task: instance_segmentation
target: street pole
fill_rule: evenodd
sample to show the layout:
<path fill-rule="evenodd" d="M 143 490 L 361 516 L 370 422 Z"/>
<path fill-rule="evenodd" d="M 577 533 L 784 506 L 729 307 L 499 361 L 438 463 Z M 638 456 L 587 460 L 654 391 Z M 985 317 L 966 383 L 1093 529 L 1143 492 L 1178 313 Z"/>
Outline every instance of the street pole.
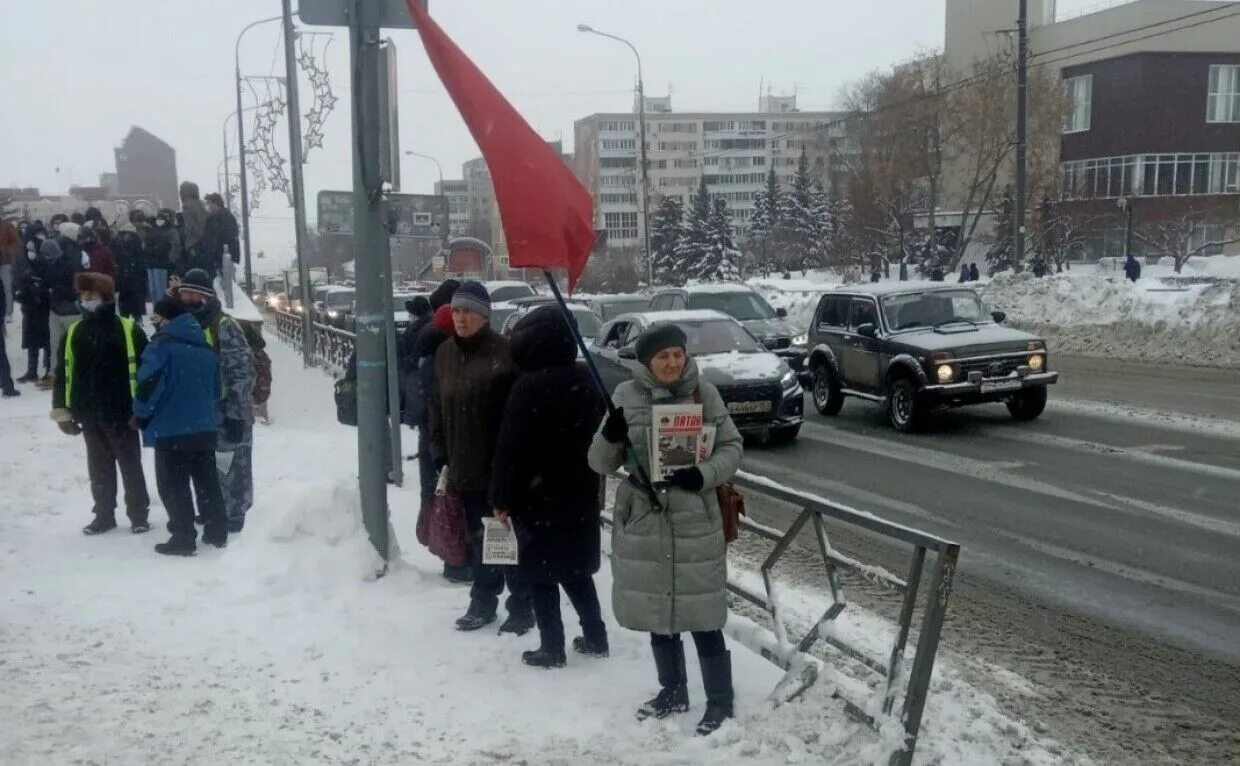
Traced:
<path fill-rule="evenodd" d="M 227 123 L 232 117 L 231 113 L 224 123 L 222 134 L 223 152 L 224 180 L 224 185 L 223 189 L 226 205 L 231 211 L 232 205 L 232 199 L 231 186 L 229 178 L 229 154 L 227 138 Z M 247 284 L 247 294 L 252 294 L 252 290 Z"/>
<path fill-rule="evenodd" d="M 440 187 L 440 193 L 442 193 L 442 189 L 444 178 L 442 167 L 440 163 L 435 157 L 410 150 L 406 150 L 405 154 L 409 156 L 413 156 L 428 160 L 434 163 L 438 172 Z"/>
<path fill-rule="evenodd" d="M 621 37 L 597 30 L 585 24 L 578 24 L 577 28 L 579 32 L 593 34 L 623 43 L 632 51 L 636 59 L 638 79 L 637 88 L 639 103 L 638 115 L 639 119 L 639 159 L 641 174 L 642 196 L 642 224 L 644 235 L 644 246 L 648 275 L 648 287 L 653 287 L 653 264 L 650 240 L 649 211 L 649 165 L 647 157 L 644 82 L 640 54 L 632 43 Z"/>
<path fill-rule="evenodd" d="M 1028 72 L 1028 57 L 1027 0 L 1018 0 L 1019 5 L 1018 20 L 1018 45 L 1016 171 L 1015 182 L 1016 186 L 1014 228 L 1014 250 L 1015 270 L 1020 271 L 1023 267 L 1025 246 L 1026 190 Z"/>
<path fill-rule="evenodd" d="M 356 327 L 359 489 L 363 519 L 371 542 L 386 562 L 389 556 L 387 485 L 387 464 L 390 458 L 388 436 L 386 324 L 384 290 L 391 270 L 390 247 L 386 225 L 386 203 L 382 190 L 379 155 L 380 129 L 380 83 L 387 81 L 380 69 L 379 3 L 363 0 L 350 0 L 349 32 L 350 48 L 350 70 L 353 74 L 352 113 L 353 204 L 354 216 L 353 239 L 356 281 Z"/>
<path fill-rule="evenodd" d="M 302 146 L 295 44 L 291 5 L 291 0 L 282 0 L 284 46 L 286 70 L 286 84 L 288 105 L 289 147 L 295 230 L 295 244 L 301 293 L 303 344 L 303 365 L 310 368 L 314 363 L 314 344 L 312 312 L 310 297 L 309 267 L 307 262 L 304 239 L 306 230 L 305 223 Z M 247 283 L 247 292 L 252 291 L 252 286 Z"/>
<path fill-rule="evenodd" d="M 275 16 L 253 22 L 242 29 L 236 39 L 234 52 L 238 155 L 239 161 L 242 244 L 244 255 L 244 275 L 247 294 L 253 295 L 253 276 L 251 254 L 251 240 L 249 214 L 249 202 L 243 117 L 241 84 L 242 80 L 239 63 L 239 48 L 241 40 L 246 31 L 259 24 L 280 20 L 284 16 Z"/>

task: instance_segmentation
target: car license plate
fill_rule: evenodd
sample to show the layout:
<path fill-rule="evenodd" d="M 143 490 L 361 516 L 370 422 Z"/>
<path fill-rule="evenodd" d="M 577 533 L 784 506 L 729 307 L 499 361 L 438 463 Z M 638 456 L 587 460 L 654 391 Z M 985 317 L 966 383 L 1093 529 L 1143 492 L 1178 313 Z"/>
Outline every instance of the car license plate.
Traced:
<path fill-rule="evenodd" d="M 1019 380 L 1004 380 L 1006 381 L 983 382 L 981 385 L 981 393 L 993 393 L 1022 389 L 1022 382 Z"/>
<path fill-rule="evenodd" d="M 755 401 L 739 401 L 727 403 L 727 408 L 730 414 L 742 414 L 765 413 L 771 411 L 771 402 L 768 400 L 759 400 Z"/>

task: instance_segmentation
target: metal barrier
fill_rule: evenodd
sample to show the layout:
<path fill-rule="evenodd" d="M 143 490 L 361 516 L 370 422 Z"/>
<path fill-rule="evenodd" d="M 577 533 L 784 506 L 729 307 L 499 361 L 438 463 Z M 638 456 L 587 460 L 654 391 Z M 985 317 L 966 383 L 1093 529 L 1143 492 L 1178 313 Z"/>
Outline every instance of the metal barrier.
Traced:
<path fill-rule="evenodd" d="M 354 334 L 346 331 L 316 322 L 312 324 L 314 335 L 313 357 L 316 363 L 337 374 L 343 373 L 354 350 Z M 301 314 L 289 312 L 275 311 L 276 320 L 277 338 L 301 350 L 303 330 Z"/>
<path fill-rule="evenodd" d="M 764 477 L 741 471 L 733 478 L 734 485 L 802 508 L 785 532 L 742 518 L 741 529 L 774 543 L 774 548 L 760 566 L 766 593 L 759 593 L 730 577 L 727 590 L 768 613 L 772 622 L 775 642 L 755 640 L 751 631 L 743 633 L 729 631 L 732 637 L 786 671 L 770 697 L 777 704 L 796 698 L 819 679 L 823 662 L 809 653 L 819 640 L 884 678 L 883 715 L 892 714 L 904 667 L 905 651 L 917 606 L 927 551 L 935 554 L 922 610 L 916 648 L 906 687 L 899 721 L 905 733 L 905 747 L 891 754 L 889 766 L 909 766 L 915 748 L 960 551 L 957 543 L 856 510 L 809 493 L 788 488 Z M 837 572 L 845 568 L 882 583 L 903 594 L 895 640 L 887 659 L 876 658 L 828 632 L 827 627 L 847 608 Z M 798 640 L 791 642 L 772 571 L 804 526 L 812 522 L 833 598 L 820 619 Z M 879 567 L 865 565 L 834 550 L 828 539 L 826 521 L 842 522 L 912 547 L 906 579 L 901 579 Z M 837 685 L 833 695 L 841 699 L 850 714 L 877 732 L 878 719 L 865 711 L 865 700 L 854 699 Z"/>
<path fill-rule="evenodd" d="M 909 671 L 899 721 L 905 732 L 905 747 L 891 754 L 889 766 L 910 766 L 915 748 L 960 550 L 957 543 L 859 511 L 812 494 L 785 487 L 765 477 L 741 471 L 733 478 L 734 485 L 802 508 L 785 532 L 742 518 L 741 529 L 774 543 L 774 548 L 760 567 L 766 593 L 759 593 L 730 577 L 727 590 L 768 613 L 773 625 L 774 642 L 756 640 L 751 631 L 743 634 L 730 631 L 733 638 L 786 671 L 770 697 L 777 703 L 795 699 L 820 679 L 823 662 L 809 653 L 819 640 L 884 678 L 883 715 L 892 715 L 904 666 L 907 645 L 922 588 L 921 582 L 928 552 L 935 553 L 923 607 L 912 666 Z M 888 658 L 876 658 L 825 630 L 847 607 L 838 578 L 838 569 L 848 569 L 880 582 L 903 594 L 895 639 Z M 805 526 L 812 523 L 833 599 L 820 618 L 798 641 L 790 641 L 772 570 Z M 865 565 L 834 550 L 828 539 L 826 521 L 842 522 L 912 547 L 907 575 L 904 580 L 879 567 Z M 314 360 L 334 372 L 343 371 L 353 350 L 354 334 L 314 322 Z M 300 349 L 303 325 L 299 314 L 276 311 L 277 337 Z M 853 716 L 877 732 L 878 719 L 865 711 L 865 700 L 854 699 L 837 685 L 834 692 Z"/>

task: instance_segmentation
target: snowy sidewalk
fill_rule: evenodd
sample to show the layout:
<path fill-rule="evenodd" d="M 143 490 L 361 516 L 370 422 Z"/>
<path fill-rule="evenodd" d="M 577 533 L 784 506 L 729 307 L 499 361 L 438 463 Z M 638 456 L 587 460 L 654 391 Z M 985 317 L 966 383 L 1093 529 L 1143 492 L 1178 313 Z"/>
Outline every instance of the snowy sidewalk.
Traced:
<path fill-rule="evenodd" d="M 838 702 L 812 689 L 802 702 L 773 710 L 763 701 L 781 674 L 745 648 L 733 644 L 739 720 L 709 739 L 691 735 L 703 703 L 696 662 L 689 667 L 692 713 L 667 722 L 638 724 L 631 715 L 635 705 L 657 689 L 646 637 L 617 627 L 609 609 L 610 576 L 606 566 L 597 578 L 612 642 L 612 657 L 603 661 L 570 656 L 568 668 L 550 673 L 522 666 L 519 652 L 536 646 L 538 637 L 500 638 L 491 630 L 460 634 L 451 624 L 467 605 L 467 590 L 441 580 L 436 562 L 412 538 L 417 486 L 394 490 L 389 496 L 405 564 L 377 583 L 363 580 L 376 564 L 356 511 L 356 432 L 334 423 L 330 379 L 316 371 L 303 371 L 294 352 L 273 339 L 268 348 L 274 362 L 273 427 L 256 429 L 256 504 L 245 531 L 223 551 L 202 548 L 194 559 L 167 559 L 153 554 L 152 545 L 165 539 L 163 508 L 153 508 L 153 533 L 133 537 L 125 527 L 96 539 L 80 535 L 91 509 L 81 441 L 62 436 L 48 419 L 48 395 L 29 388 L 0 408 L 4 501 L 0 526 L 0 764 L 381 763 L 679 764 L 684 763 L 872 763 L 882 755 L 880 739 L 845 717 Z M 986 698 L 970 695 L 972 710 L 934 692 L 918 762 L 993 763 L 1013 758 L 1041 764 L 1059 760 L 1028 739 L 1024 726 L 1000 718 Z M 566 630 L 574 636 L 573 612 L 565 603 Z M 147 452 L 148 482 L 155 495 L 151 457 Z"/>

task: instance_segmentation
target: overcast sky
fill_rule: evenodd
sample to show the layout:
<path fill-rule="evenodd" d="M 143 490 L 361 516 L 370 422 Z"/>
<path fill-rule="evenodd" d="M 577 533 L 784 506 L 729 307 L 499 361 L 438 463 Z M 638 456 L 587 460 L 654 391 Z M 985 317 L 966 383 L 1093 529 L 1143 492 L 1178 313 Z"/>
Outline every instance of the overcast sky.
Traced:
<path fill-rule="evenodd" d="M 776 94 L 796 94 L 802 110 L 833 107 L 842 86 L 868 72 L 942 46 L 945 0 L 431 0 L 431 10 L 440 23 L 544 137 L 571 144 L 573 120 L 594 112 L 630 109 L 635 78 L 632 54 L 621 44 L 575 31 L 580 22 L 630 39 L 642 53 L 648 95 L 672 94 L 676 110 L 755 110 L 762 82 Z M 48 193 L 64 192 L 71 184 L 95 185 L 101 172 L 114 171 L 113 150 L 134 123 L 143 126 L 176 148 L 179 179 L 197 181 L 204 191 L 214 190 L 223 150 L 221 126 L 234 108 L 233 53 L 236 34 L 249 21 L 280 14 L 277 0 L 1 0 L 0 69 L 8 86 L 0 121 L 0 185 L 35 186 Z M 391 30 L 399 55 L 400 146 L 438 157 L 448 178 L 459 177 L 461 163 L 479 153 L 429 66 L 414 31 Z M 338 29 L 326 54 L 333 87 L 341 99 L 327 124 L 324 148 L 311 152 L 305 170 L 310 218 L 317 190 L 350 187 L 347 35 Z M 291 210 L 281 195 L 266 193 L 254 215 L 255 248 L 282 257 L 292 241 Z M 279 24 L 272 22 L 249 31 L 240 51 L 243 75 L 283 74 Z M 404 157 L 402 192 L 429 192 L 437 174 L 432 162 Z M 1097 4 L 1099 0 L 1059 0 L 1060 14 Z M 287 157 L 287 127 L 279 124 L 278 147 Z M 316 52 L 328 43 L 325 37 L 313 39 Z M 303 85 L 303 113 L 310 98 Z"/>

